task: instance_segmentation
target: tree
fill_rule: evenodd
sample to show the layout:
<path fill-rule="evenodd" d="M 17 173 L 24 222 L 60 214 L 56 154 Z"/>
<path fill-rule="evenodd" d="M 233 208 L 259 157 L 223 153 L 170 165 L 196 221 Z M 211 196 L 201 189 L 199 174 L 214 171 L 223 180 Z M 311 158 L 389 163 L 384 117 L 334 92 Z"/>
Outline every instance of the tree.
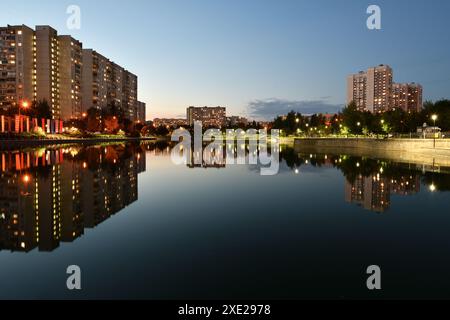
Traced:
<path fill-rule="evenodd" d="M 101 123 L 100 118 L 101 120 L 101 114 L 100 110 L 94 107 L 91 107 L 91 108 L 87 110 L 87 131 L 92 132 L 101 132 L 102 130 Z"/>
<path fill-rule="evenodd" d="M 434 103 L 427 101 L 424 105 L 424 109 L 422 115 L 422 120 L 427 123 L 432 125 L 435 123 L 431 120 L 432 114 L 436 114 L 438 117 L 436 121 L 436 125 L 440 127 L 444 131 L 450 131 L 450 100 L 445 99 L 437 101 Z"/>
<path fill-rule="evenodd" d="M 49 119 L 52 117 L 52 114 L 50 106 L 47 101 L 48 100 L 43 99 L 43 100 L 37 102 L 33 102 L 31 109 L 31 112 L 33 116 L 40 119 L 40 118 Z"/>
<path fill-rule="evenodd" d="M 342 112 L 343 122 L 346 128 L 348 128 L 351 133 L 360 134 L 362 133 L 362 127 L 364 123 L 364 118 L 363 113 L 358 110 L 356 104 L 352 101 L 351 103 L 344 108 Z"/>

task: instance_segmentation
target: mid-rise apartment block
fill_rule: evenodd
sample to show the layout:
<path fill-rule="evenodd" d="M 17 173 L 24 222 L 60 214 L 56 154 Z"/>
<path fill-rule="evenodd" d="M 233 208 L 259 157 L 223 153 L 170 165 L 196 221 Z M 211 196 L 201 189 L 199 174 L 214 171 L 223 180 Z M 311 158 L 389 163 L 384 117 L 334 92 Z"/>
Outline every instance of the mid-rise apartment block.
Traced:
<path fill-rule="evenodd" d="M 189 126 L 193 126 L 195 121 L 200 121 L 204 127 L 210 127 L 221 128 L 226 125 L 227 120 L 226 115 L 226 108 L 222 107 L 191 107 L 193 106 L 187 108 L 187 121 Z"/>
<path fill-rule="evenodd" d="M 393 84 L 393 108 L 398 108 L 402 109 L 407 112 L 420 112 L 423 106 L 422 87 L 420 84 L 412 83 L 405 83 L 401 84 Z"/>
<path fill-rule="evenodd" d="M 114 105 L 122 110 L 126 118 L 135 121 L 141 120 L 145 122 L 145 104 L 138 104 L 138 77 L 92 49 L 83 49 L 82 43 L 68 35 L 58 35 L 57 31 L 49 26 L 36 26 L 35 30 L 23 25 L 15 26 L 0 27 L 0 108 L 7 109 L 27 101 L 29 105 L 33 102 L 47 101 L 50 108 L 52 119 L 58 119 L 67 120 L 80 117 L 91 107 L 102 109 Z"/>

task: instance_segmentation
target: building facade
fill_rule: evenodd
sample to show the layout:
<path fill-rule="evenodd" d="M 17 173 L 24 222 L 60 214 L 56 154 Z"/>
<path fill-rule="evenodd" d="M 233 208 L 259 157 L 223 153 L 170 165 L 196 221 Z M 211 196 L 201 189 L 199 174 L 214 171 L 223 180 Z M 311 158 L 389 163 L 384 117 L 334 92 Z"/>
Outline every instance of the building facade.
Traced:
<path fill-rule="evenodd" d="M 396 84 L 393 85 L 393 108 L 399 108 L 407 112 L 420 112 L 423 107 L 422 88 L 421 84 L 411 83 Z"/>
<path fill-rule="evenodd" d="M 104 109 L 113 105 L 122 109 L 126 117 L 133 121 L 138 121 L 138 107 L 144 107 L 138 104 L 138 77 L 92 49 L 83 49 L 82 87 L 82 110 L 85 112 L 92 107 L 100 109 Z"/>
<path fill-rule="evenodd" d="M 35 49 L 36 53 L 35 86 L 35 101 L 47 101 L 50 107 L 52 119 L 61 119 L 61 117 L 59 83 L 59 45 L 57 31 L 49 26 L 36 26 L 36 45 Z"/>
<path fill-rule="evenodd" d="M 0 108 L 5 110 L 22 105 L 25 101 L 29 105 L 34 102 L 47 101 L 50 108 L 52 119 L 68 120 L 81 117 L 89 108 L 94 107 L 101 109 L 114 105 L 122 109 L 124 116 L 132 121 L 145 120 L 145 104 L 138 104 L 138 77 L 92 49 L 83 49 L 82 43 L 68 35 L 59 36 L 56 30 L 49 26 L 36 26 L 35 30 L 24 25 L 14 26 L 0 27 Z"/>
<path fill-rule="evenodd" d="M 172 118 L 155 118 L 153 121 L 153 126 L 156 127 L 164 126 L 174 128 L 182 127 L 183 126 L 187 126 L 187 121 L 186 119 Z"/>
<path fill-rule="evenodd" d="M 138 101 L 137 104 L 137 121 L 141 123 L 145 123 L 146 121 L 146 105 L 144 102 Z"/>
<path fill-rule="evenodd" d="M 354 74 L 347 77 L 347 104 L 354 102 L 359 111 L 368 111 L 372 113 L 380 113 L 397 108 L 400 108 L 408 112 L 420 112 L 423 106 L 422 97 L 422 85 L 414 83 L 398 84 L 393 82 L 393 69 L 387 65 L 380 65 L 376 67 L 369 68 L 366 72 L 362 71 L 357 74 Z"/>
<path fill-rule="evenodd" d="M 61 119 L 80 118 L 82 113 L 82 94 L 81 90 L 82 74 L 82 43 L 78 41 L 70 36 L 59 36 L 59 48 L 60 52 L 59 59 L 60 87 L 60 95 Z"/>
<path fill-rule="evenodd" d="M 15 107 L 19 103 L 26 101 L 34 101 L 36 88 L 35 76 L 36 65 L 34 61 L 35 57 L 35 35 L 33 30 L 26 26 L 22 25 L 20 26 L 14 26 L 0 27 L 0 108 L 5 110 L 11 107 Z"/>
<path fill-rule="evenodd" d="M 225 126 L 227 122 L 226 113 L 226 108 L 222 107 L 191 107 L 193 106 L 187 108 L 187 122 L 189 126 L 193 126 L 195 121 L 201 121 L 204 127 L 208 127 L 221 128 Z"/>
<path fill-rule="evenodd" d="M 362 71 L 357 74 L 348 76 L 347 81 L 347 103 L 354 102 L 360 111 L 368 111 L 374 113 L 390 110 L 392 103 L 392 96 L 393 74 L 392 68 L 386 65 L 378 65 L 380 66 L 370 68 L 365 72 Z"/>
<path fill-rule="evenodd" d="M 361 71 L 357 74 L 352 75 L 348 76 L 347 81 L 347 102 L 349 103 L 353 101 L 357 105 L 358 110 L 363 111 L 366 109 L 367 101 L 367 74 Z"/>

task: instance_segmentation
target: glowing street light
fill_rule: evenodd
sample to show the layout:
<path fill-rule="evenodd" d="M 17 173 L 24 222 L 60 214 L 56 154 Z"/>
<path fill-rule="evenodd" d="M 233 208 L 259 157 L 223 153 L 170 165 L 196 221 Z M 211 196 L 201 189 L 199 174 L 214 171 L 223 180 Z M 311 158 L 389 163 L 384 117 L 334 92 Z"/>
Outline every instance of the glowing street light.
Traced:
<path fill-rule="evenodd" d="M 438 118 L 437 114 L 433 114 L 431 117 L 431 118 L 434 122 L 433 135 L 434 141 L 433 139 L 434 149 L 436 146 L 436 121 Z"/>
<path fill-rule="evenodd" d="M 431 118 L 434 122 L 434 125 L 435 123 L 438 118 L 439 117 L 435 114 L 434 113 L 431 117 Z"/>
<path fill-rule="evenodd" d="M 22 104 L 22 108 L 26 109 L 27 108 L 29 107 L 29 102 L 27 101 L 23 101 Z"/>

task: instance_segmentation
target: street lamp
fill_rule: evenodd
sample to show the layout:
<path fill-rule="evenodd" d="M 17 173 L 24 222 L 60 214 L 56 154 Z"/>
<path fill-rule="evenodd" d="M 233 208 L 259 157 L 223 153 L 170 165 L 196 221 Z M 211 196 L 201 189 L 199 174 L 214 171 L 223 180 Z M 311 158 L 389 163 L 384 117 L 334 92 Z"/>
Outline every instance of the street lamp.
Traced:
<path fill-rule="evenodd" d="M 22 101 L 21 104 L 20 103 L 18 110 L 19 108 L 18 112 L 19 110 L 19 119 L 21 115 L 21 108 L 27 109 L 29 107 L 29 103 L 26 101 Z"/>
<path fill-rule="evenodd" d="M 432 119 L 434 123 L 433 133 L 433 137 L 434 149 L 436 146 L 436 121 L 438 118 L 437 114 L 433 114 L 431 117 L 431 119 Z"/>
<path fill-rule="evenodd" d="M 21 108 L 27 109 L 29 106 L 29 102 L 25 100 L 23 100 L 19 105 L 18 109 L 19 123 L 19 131 L 21 131 L 22 125 Z"/>

